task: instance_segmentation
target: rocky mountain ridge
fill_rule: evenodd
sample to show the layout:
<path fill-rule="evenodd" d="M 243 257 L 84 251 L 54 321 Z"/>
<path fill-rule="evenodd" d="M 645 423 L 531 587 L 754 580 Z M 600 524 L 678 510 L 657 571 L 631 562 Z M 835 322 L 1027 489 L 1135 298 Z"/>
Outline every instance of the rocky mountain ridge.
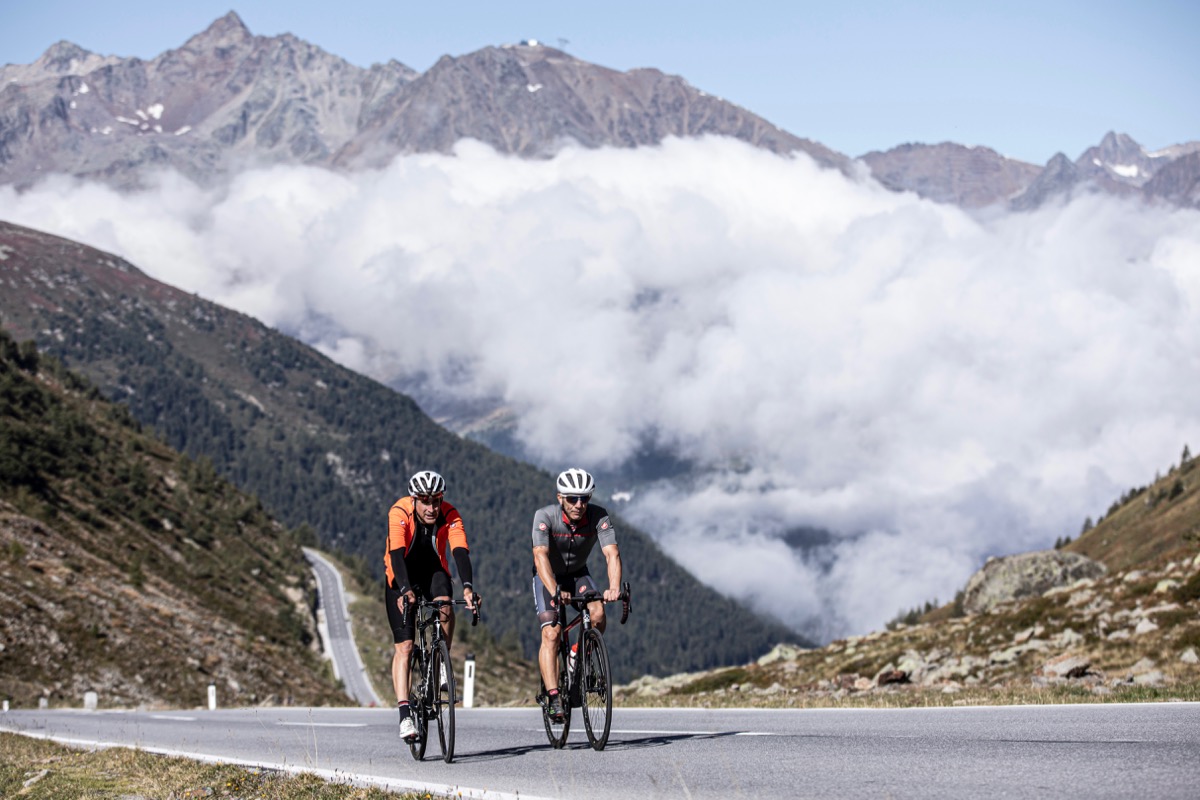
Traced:
<path fill-rule="evenodd" d="M 729 136 L 777 153 L 803 152 L 823 166 L 857 175 L 852 157 L 782 129 L 747 110 L 691 86 L 684 78 L 649 68 L 621 72 L 586 62 L 538 42 L 491 46 L 460 56 L 445 56 L 422 74 L 395 60 L 362 69 L 290 34 L 268 37 L 253 35 L 232 11 L 179 47 L 149 60 L 96 55 L 69 41 L 54 44 L 33 64 L 0 67 L 0 183 L 26 187 L 51 174 L 63 174 L 128 187 L 142 185 L 154 169 L 171 167 L 201 185 L 213 185 L 248 165 L 297 164 L 344 170 L 380 167 L 401 153 L 450 152 L 463 137 L 482 141 L 500 153 L 531 158 L 551 156 L 568 140 L 586 147 L 637 147 L 657 144 L 667 137 Z M 986 147 L 911 143 L 859 156 L 871 174 L 888 188 L 973 210 L 998 205 L 1018 212 L 1051 200 L 1096 190 L 1192 207 L 1200 203 L 1196 163 L 1183 158 L 1200 150 L 1195 140 L 1150 153 L 1126 135 L 1111 132 L 1073 161 L 1061 153 L 1042 167 L 1006 157 Z"/>
<path fill-rule="evenodd" d="M 1064 201 L 1081 194 L 1101 193 L 1200 209 L 1200 177 L 1196 165 L 1200 142 L 1189 142 L 1151 153 L 1128 135 L 1108 132 L 1098 145 L 1089 148 L 1074 160 L 1060 152 L 1042 167 L 1012 159 L 984 147 L 970 148 L 947 142 L 935 145 L 907 144 L 882 152 L 871 152 L 861 157 L 877 180 L 896 191 L 911 191 L 927 199 L 974 210 L 994 206 L 1013 211 L 1031 211 L 1047 203 Z"/>
<path fill-rule="evenodd" d="M 254 36 L 232 11 L 180 47 L 147 61 L 96 56 L 71 43 L 59 42 L 33 65 L 9 65 L 0 70 L 0 180 L 23 187 L 52 172 L 102 180 L 120 186 L 137 186 L 148 169 L 171 166 L 198 183 L 210 184 L 248 164 L 301 164 L 349 169 L 380 166 L 399 153 L 449 152 L 464 136 L 482 141 L 502 153 L 531 157 L 550 155 L 567 139 L 592 147 L 655 144 L 667 136 L 730 135 L 776 152 L 804 151 L 826 166 L 847 167 L 849 158 L 787 133 L 745 110 L 693 88 L 682 79 L 647 68 L 624 73 L 594 65 L 538 43 L 487 48 L 459 57 L 445 56 L 422 75 L 396 61 L 361 69 L 289 34 L 273 37 Z"/>

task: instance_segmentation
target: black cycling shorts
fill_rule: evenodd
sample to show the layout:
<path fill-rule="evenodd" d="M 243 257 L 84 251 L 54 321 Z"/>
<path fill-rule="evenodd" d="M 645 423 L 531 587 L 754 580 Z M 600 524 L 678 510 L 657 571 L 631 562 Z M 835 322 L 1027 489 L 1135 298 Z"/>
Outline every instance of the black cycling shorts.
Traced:
<path fill-rule="evenodd" d="M 536 573 L 533 577 L 532 588 L 537 616 L 542 627 L 557 624 L 557 611 L 551 606 L 552 596 Z M 562 588 L 572 588 L 575 595 L 599 591 L 588 571 L 584 571 L 571 576 L 555 576 L 558 582 Z"/>
<path fill-rule="evenodd" d="M 405 623 L 399 601 L 405 596 L 388 585 L 385 589 L 385 604 L 390 625 L 392 629 L 394 643 L 398 644 L 414 639 L 414 609 L 409 612 L 407 623 Z M 451 579 L 446 571 L 439 569 L 431 572 L 425 580 L 421 580 L 419 576 L 413 580 L 412 590 L 419 598 L 430 600 L 441 597 L 452 598 Z"/>

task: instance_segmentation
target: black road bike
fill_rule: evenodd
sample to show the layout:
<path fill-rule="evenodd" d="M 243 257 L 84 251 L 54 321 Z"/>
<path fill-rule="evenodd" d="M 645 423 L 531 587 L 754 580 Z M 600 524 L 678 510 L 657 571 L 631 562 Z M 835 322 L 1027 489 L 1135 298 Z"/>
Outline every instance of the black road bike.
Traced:
<path fill-rule="evenodd" d="M 606 746 L 610 730 L 612 710 L 612 685 L 608 653 L 601 632 L 592 625 L 588 603 L 602 600 L 602 593 L 589 592 L 582 595 L 571 596 L 566 602 L 558 602 L 558 618 L 559 632 L 557 654 L 558 686 L 563 715 L 562 722 L 556 722 L 549 712 L 549 696 L 543 680 L 539 680 L 537 700 L 541 706 L 546 734 L 553 749 L 560 749 L 565 745 L 570 730 L 572 708 L 582 708 L 587 739 L 594 750 L 601 751 Z M 622 604 L 621 624 L 625 623 L 630 612 L 630 585 L 624 582 L 619 600 Z M 577 612 L 570 622 L 566 622 L 568 604 Z"/>
<path fill-rule="evenodd" d="M 444 637 L 440 611 L 443 606 L 466 605 L 466 600 L 428 600 L 418 598 L 413 609 L 406 602 L 404 614 L 416 612 L 413 647 L 409 656 L 408 691 L 410 708 L 417 731 L 417 736 L 409 740 L 409 748 L 414 759 L 423 761 L 429 736 L 430 720 L 436 720 L 438 739 L 444 762 L 449 763 L 453 760 L 455 741 L 455 719 L 456 685 L 449 653 L 449 646 Z M 478 623 L 482 598 L 476 594 L 472 622 L 473 627 Z"/>

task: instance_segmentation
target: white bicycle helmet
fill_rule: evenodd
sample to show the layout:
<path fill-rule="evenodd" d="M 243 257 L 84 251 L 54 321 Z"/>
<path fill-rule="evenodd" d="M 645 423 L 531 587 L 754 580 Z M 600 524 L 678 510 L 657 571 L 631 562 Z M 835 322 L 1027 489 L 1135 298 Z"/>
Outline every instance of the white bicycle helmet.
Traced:
<path fill-rule="evenodd" d="M 592 476 L 584 470 L 577 468 L 570 468 L 559 474 L 556 484 L 558 493 L 565 495 L 584 495 L 589 496 L 594 492 L 595 484 Z"/>
<path fill-rule="evenodd" d="M 412 496 L 425 496 L 444 493 L 446 485 L 442 476 L 434 471 L 424 470 L 413 475 L 409 482 L 409 491 Z"/>

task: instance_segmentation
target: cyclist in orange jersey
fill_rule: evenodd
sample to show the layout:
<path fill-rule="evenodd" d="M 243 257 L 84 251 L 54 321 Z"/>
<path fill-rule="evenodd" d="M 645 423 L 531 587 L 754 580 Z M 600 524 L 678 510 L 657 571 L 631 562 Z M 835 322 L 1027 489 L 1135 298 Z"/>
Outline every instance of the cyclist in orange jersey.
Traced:
<path fill-rule="evenodd" d="M 447 547 L 453 556 L 468 610 L 473 611 L 476 603 L 468 541 L 461 516 L 454 506 L 444 501 L 445 481 L 439 473 L 426 470 L 413 475 L 409 483 L 409 495 L 396 501 L 389 511 L 387 541 L 384 558 L 386 580 L 385 603 L 394 641 L 392 676 L 399 712 L 401 738 L 410 739 L 418 735 L 408 704 L 409 660 L 414 638 L 414 613 L 405 614 L 405 603 L 414 603 L 418 592 L 425 600 L 450 600 L 452 593 Z M 449 605 L 440 608 L 447 646 L 452 643 L 455 617 Z"/>

